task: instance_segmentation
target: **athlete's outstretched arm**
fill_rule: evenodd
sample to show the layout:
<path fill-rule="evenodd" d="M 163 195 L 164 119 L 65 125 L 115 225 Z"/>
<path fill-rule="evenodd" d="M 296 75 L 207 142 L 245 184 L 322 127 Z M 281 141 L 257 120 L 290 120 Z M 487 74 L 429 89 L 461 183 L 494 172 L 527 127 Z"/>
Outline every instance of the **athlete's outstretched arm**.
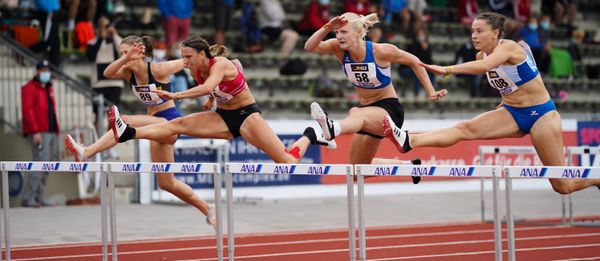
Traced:
<path fill-rule="evenodd" d="M 144 52 L 145 48 L 143 44 L 135 43 L 131 47 L 126 54 L 124 54 L 118 59 L 109 64 L 103 73 L 106 78 L 120 79 L 124 79 L 129 80 L 128 73 L 124 66 L 126 63 L 132 60 L 139 59 L 144 57 Z"/>
<path fill-rule="evenodd" d="M 155 91 L 161 98 L 166 99 L 175 99 L 194 98 L 204 96 L 210 94 L 218 85 L 223 79 L 225 70 L 228 63 L 224 60 L 214 63 L 210 70 L 210 74 L 204 83 L 191 88 L 181 92 L 173 93 L 159 90 Z"/>
<path fill-rule="evenodd" d="M 427 70 L 440 75 L 463 74 L 483 74 L 492 69 L 504 63 L 510 59 L 513 52 L 518 45 L 511 41 L 507 41 L 507 42 L 497 46 L 493 53 L 481 59 L 473 61 L 452 66 L 447 66 L 445 67 L 436 65 L 420 64 Z"/>
<path fill-rule="evenodd" d="M 447 90 L 443 89 L 439 91 L 436 91 L 432 84 L 426 71 L 423 67 L 420 66 L 421 62 L 416 56 L 412 54 L 402 50 L 393 45 L 389 44 L 381 44 L 382 53 L 386 54 L 386 57 L 389 57 L 391 63 L 396 63 L 403 64 L 408 66 L 412 69 L 419 80 L 424 90 L 425 90 L 430 101 L 436 101 L 447 95 Z"/>

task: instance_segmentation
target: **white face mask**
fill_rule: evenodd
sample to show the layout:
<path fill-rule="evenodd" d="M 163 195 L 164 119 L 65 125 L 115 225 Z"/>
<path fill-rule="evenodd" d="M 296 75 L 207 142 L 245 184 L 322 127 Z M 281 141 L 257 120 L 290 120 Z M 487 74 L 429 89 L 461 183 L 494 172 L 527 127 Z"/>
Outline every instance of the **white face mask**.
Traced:
<path fill-rule="evenodd" d="M 48 83 L 50 81 L 51 77 L 51 72 L 49 71 L 44 71 L 39 73 L 39 81 L 44 84 Z"/>

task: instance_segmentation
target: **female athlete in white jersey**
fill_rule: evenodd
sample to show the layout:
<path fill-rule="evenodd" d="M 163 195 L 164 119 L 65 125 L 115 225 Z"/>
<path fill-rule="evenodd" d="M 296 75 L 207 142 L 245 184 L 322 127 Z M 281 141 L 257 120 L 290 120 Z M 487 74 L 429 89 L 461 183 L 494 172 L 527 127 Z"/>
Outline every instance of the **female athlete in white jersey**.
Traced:
<path fill-rule="evenodd" d="M 325 139 L 332 140 L 339 135 L 355 133 L 350 150 L 349 162 L 356 164 L 378 163 L 378 159 L 373 159 L 383 138 L 383 130 L 381 123 L 386 116 L 390 117 L 397 125 L 402 126 L 404 119 L 404 111 L 402 106 L 399 102 L 391 80 L 391 66 L 395 63 L 407 65 L 415 72 L 427 94 L 430 101 L 436 101 L 448 94 L 446 90 L 435 91 L 429 79 L 426 71 L 421 67 L 419 59 L 415 56 L 402 50 L 391 44 L 381 43 L 374 43 L 363 40 L 369 28 L 379 21 L 376 14 L 371 14 L 364 16 L 349 12 L 334 18 L 310 37 L 305 44 L 306 51 L 332 55 L 339 61 L 346 76 L 353 85 L 360 98 L 360 107 L 351 109 L 348 116 L 339 122 L 328 119 L 327 115 L 316 102 L 311 105 L 311 114 L 321 127 Z M 324 37 L 333 30 L 337 38 L 323 41 Z"/>
<path fill-rule="evenodd" d="M 472 38 L 474 46 L 479 51 L 476 61 L 446 67 L 422 64 L 426 69 L 437 74 L 451 75 L 456 74 L 486 74 L 490 85 L 498 90 L 502 96 L 502 103 L 494 110 L 486 112 L 468 121 L 460 123 L 454 127 L 427 132 L 414 134 L 403 131 L 389 118 L 384 119 L 385 136 L 390 138 L 401 152 L 406 152 L 415 147 L 445 147 L 450 146 L 462 140 L 492 139 L 519 137 L 530 134 L 532 142 L 543 164 L 547 166 L 565 166 L 565 160 L 561 122 L 561 118 L 545 87 L 529 48 L 525 43 L 501 39 L 505 18 L 501 14 L 487 12 L 480 14 L 472 24 Z M 567 194 L 594 185 L 600 185 L 600 180 L 596 179 L 579 180 L 575 179 L 550 179 L 550 183 L 555 191 L 562 194 Z"/>
<path fill-rule="evenodd" d="M 140 127 L 156 123 L 164 122 L 181 117 L 173 101 L 160 98 L 154 91 L 159 90 L 170 90 L 170 76 L 184 69 L 184 63 L 182 59 L 158 63 L 144 61 L 148 57 L 152 57 L 155 41 L 152 37 L 129 36 L 123 39 L 119 47 L 121 57 L 110 64 L 104 71 L 104 76 L 108 78 L 117 78 L 124 79 L 130 82 L 133 92 L 146 107 L 149 115 L 123 115 L 124 119 L 132 126 Z M 188 185 L 176 179 L 173 173 L 157 173 L 156 177 L 159 188 L 169 192 L 201 211 L 207 218 L 207 222 L 214 227 L 216 223 L 216 218 L 213 205 L 209 204 L 198 196 Z M 70 135 L 65 136 L 65 145 L 73 154 L 77 161 L 82 161 L 117 144 L 111 132 L 106 132 L 98 141 L 86 147 L 76 143 Z M 150 144 L 151 158 L 153 162 L 174 162 L 173 145 L 177 139 L 176 134 L 162 139 L 151 140 Z"/>

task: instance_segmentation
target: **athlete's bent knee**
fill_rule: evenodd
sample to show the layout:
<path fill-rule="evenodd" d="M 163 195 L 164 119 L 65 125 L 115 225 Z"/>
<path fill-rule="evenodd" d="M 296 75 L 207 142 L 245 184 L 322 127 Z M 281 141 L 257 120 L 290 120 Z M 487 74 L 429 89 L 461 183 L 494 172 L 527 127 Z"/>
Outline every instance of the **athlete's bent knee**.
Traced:
<path fill-rule="evenodd" d="M 460 122 L 454 127 L 457 128 L 459 130 L 462 139 L 473 139 L 477 138 L 477 132 L 475 128 L 472 123 L 468 122 Z"/>
<path fill-rule="evenodd" d="M 172 181 L 174 180 L 162 180 L 158 182 L 158 185 L 161 190 L 164 190 L 168 192 L 172 192 L 174 190 L 175 186 L 175 182 Z M 158 175 L 162 175 L 159 173 L 155 174 Z"/>

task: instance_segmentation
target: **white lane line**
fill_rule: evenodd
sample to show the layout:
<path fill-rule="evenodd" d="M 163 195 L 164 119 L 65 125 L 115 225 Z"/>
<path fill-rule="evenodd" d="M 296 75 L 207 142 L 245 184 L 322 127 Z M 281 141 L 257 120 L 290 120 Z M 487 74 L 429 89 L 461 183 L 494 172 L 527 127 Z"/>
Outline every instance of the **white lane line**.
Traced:
<path fill-rule="evenodd" d="M 415 244 L 393 245 L 374 247 L 368 247 L 367 251 L 389 249 L 406 248 L 425 247 L 442 246 L 468 244 L 473 244 L 490 243 L 494 241 L 493 239 L 489 239 L 485 240 L 472 240 L 449 242 L 427 243 Z M 302 255 L 323 253 L 340 252 L 349 251 L 345 248 L 339 249 L 332 249 L 308 251 L 291 252 L 245 256 L 238 256 L 237 259 L 280 256 L 295 255 Z M 156 250 L 131 251 L 125 252 L 120 252 L 118 256 L 154 253 L 179 252 L 184 251 L 196 251 L 210 249 L 215 247 L 188 247 L 186 248 L 176 248 Z M 516 241 L 569 238 L 580 237 L 600 236 L 600 233 L 585 233 L 587 234 L 565 235 L 541 236 L 522 238 L 517 238 Z M 74 258 L 72 259 L 87 257 L 98 257 L 102 254 L 88 254 L 84 255 L 77 255 L 59 256 L 39 258 L 19 259 L 24 261 L 35 260 L 50 260 L 64 258 Z M 257 244 L 246 244 L 238 246 L 236 244 L 236 248 L 245 247 L 253 247 L 265 245 L 274 245 L 276 244 L 262 243 Z M 206 259 L 204 260 L 216 260 L 216 258 Z M 597 244 L 593 244 L 600 246 L 600 242 Z M 445 254 L 449 256 L 454 254 Z M 550 247 L 551 250 L 554 247 Z"/>
<path fill-rule="evenodd" d="M 479 229 L 477 230 L 468 230 L 444 232 L 433 232 L 419 233 L 395 235 L 371 236 L 365 238 L 371 240 L 378 239 L 408 238 L 410 237 L 423 237 L 464 234 L 493 233 L 493 229 Z M 235 245 L 237 247 L 255 247 L 269 245 L 303 244 L 304 243 L 319 243 L 343 241 L 347 241 L 348 237 L 336 237 L 338 238 L 320 239 L 311 239 L 303 240 L 283 241 L 275 242 L 255 243 Z M 52 245 L 54 246 L 31 247 L 11 249 L 13 252 L 18 251 L 57 249 L 64 248 L 66 246 Z M 515 231 L 553 230 L 567 227 L 527 227 L 525 228 L 516 228 Z M 153 243 L 158 243 L 163 242 L 170 243 L 174 241 L 180 241 L 197 240 L 192 238 L 193 239 L 169 240 L 165 241 L 157 240 L 151 240 L 132 243 L 135 244 L 141 244 L 150 242 Z M 91 244 L 81 245 L 82 246 L 101 246 L 97 243 L 95 244 Z M 216 249 L 216 246 L 206 246 L 201 249 L 208 249 L 212 248 Z M 79 247 L 80 245 L 65 245 L 68 247 Z M 126 244 L 132 244 L 128 242 L 122 242 L 121 245 Z M 505 229 L 501 230 L 505 232 Z"/>

